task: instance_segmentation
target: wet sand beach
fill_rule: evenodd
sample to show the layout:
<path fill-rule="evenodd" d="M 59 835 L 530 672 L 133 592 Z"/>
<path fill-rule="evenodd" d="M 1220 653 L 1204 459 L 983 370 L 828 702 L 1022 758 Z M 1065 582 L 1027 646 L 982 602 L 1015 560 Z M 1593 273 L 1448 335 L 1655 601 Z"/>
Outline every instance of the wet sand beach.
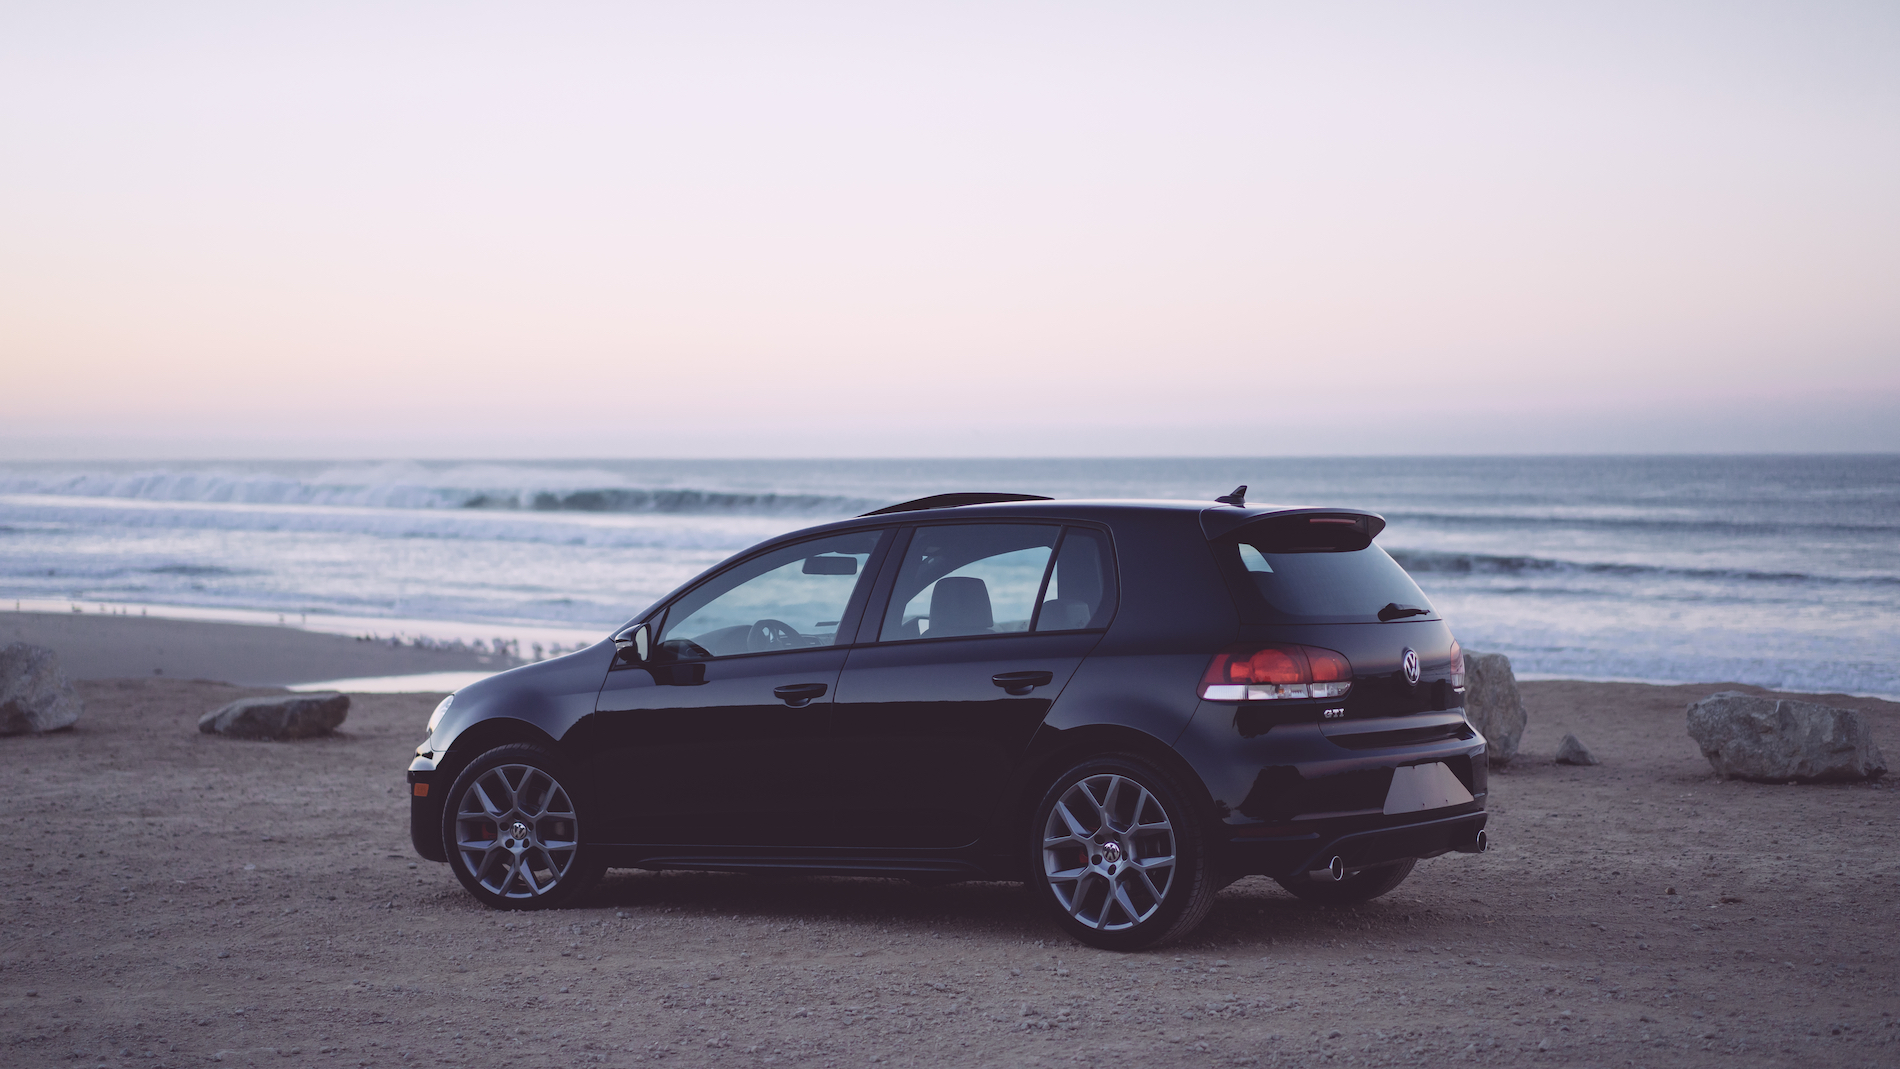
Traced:
<path fill-rule="evenodd" d="M 579 909 L 501 914 L 478 908 L 446 871 L 412 855 L 401 774 L 437 694 L 358 694 L 340 735 L 297 743 L 241 742 L 197 733 L 199 714 L 259 688 L 152 675 L 141 663 L 134 679 L 81 679 L 86 711 L 74 731 L 0 740 L 0 786 L 17 819 L 0 934 L 0 1060 L 9 1065 L 498 1065 L 883 1066 L 1436 1064 L 1890 1066 L 1900 1062 L 1900 794 L 1884 785 L 1788 787 L 1716 780 L 1684 730 L 1683 706 L 1726 685 L 1523 683 L 1530 720 L 1519 759 L 1492 776 L 1490 853 L 1427 860 L 1398 891 L 1361 907 L 1312 908 L 1259 877 L 1234 883 L 1190 942 L 1147 953 L 1109 954 L 1075 945 L 1027 906 L 1021 888 L 984 882 L 927 888 L 890 880 L 613 872 Z M 1900 755 L 1900 705 L 1831 696 L 1868 714 L 1890 760 Z M 1595 768 L 1550 763 L 1565 731 L 1576 732 L 1604 763 Z M 387 666 L 337 662 L 328 675 L 383 674 Z M 168 623 L 160 630 L 199 637 L 222 633 Z"/>
<path fill-rule="evenodd" d="M 176 679 L 204 679 L 254 685 L 290 685 L 330 680 L 432 673 L 498 671 L 519 662 L 468 649 L 435 649 L 304 630 L 292 626 L 276 627 L 88 613 L 0 612 L 0 645 L 18 641 L 54 649 L 69 680 L 113 679 L 149 676 Z"/>

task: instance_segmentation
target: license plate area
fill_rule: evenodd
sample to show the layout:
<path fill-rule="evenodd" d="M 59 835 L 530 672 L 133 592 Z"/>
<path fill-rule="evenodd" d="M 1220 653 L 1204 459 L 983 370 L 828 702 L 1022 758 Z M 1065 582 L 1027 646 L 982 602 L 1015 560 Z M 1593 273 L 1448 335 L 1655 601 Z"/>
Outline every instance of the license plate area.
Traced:
<path fill-rule="evenodd" d="M 1384 815 L 1408 814 L 1471 803 L 1475 798 L 1443 761 L 1396 768 L 1383 807 Z"/>

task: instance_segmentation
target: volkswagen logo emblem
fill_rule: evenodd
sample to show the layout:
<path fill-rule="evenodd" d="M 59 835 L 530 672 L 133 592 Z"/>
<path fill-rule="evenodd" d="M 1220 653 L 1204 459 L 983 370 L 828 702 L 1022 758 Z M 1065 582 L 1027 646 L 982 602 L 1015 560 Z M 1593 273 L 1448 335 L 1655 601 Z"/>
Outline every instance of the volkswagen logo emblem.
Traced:
<path fill-rule="evenodd" d="M 1416 651 L 1410 648 L 1405 648 L 1402 653 L 1402 670 L 1408 684 L 1415 685 L 1419 682 L 1421 672 L 1419 656 Z"/>

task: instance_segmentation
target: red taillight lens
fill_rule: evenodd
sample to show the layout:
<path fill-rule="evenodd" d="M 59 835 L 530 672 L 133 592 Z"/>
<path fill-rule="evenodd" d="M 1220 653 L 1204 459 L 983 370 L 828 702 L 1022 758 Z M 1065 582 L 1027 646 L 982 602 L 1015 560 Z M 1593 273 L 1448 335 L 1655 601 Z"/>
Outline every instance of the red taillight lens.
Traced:
<path fill-rule="evenodd" d="M 1204 674 L 1200 689 L 1201 698 L 1220 701 L 1266 700 L 1344 697 L 1351 688 L 1352 668 L 1345 657 L 1331 650 L 1290 644 L 1236 647 L 1215 655 Z"/>
<path fill-rule="evenodd" d="M 1287 684 L 1305 682 L 1310 678 L 1307 658 L 1300 646 L 1276 647 L 1248 650 L 1233 650 L 1217 655 L 1210 664 L 1204 683 L 1253 684 Z"/>
<path fill-rule="evenodd" d="M 1454 689 L 1461 689 L 1465 688 L 1466 674 L 1464 653 L 1460 644 L 1454 638 L 1450 647 L 1449 684 Z"/>

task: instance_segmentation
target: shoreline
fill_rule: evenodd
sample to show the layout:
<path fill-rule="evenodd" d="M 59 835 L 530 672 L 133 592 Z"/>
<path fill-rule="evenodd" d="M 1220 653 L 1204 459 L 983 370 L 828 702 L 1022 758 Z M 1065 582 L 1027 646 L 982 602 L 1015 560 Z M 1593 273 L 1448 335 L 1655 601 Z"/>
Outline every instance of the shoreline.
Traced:
<path fill-rule="evenodd" d="M 237 685 L 274 687 L 452 673 L 490 674 L 528 662 L 508 655 L 463 648 L 433 648 L 305 630 L 300 628 L 103 614 L 0 612 L 0 645 L 18 641 L 53 649 L 68 680 L 79 681 L 152 678 L 203 680 Z"/>
<path fill-rule="evenodd" d="M 466 647 L 399 644 L 401 639 L 353 637 L 347 633 L 287 625 L 90 612 L 0 611 L 0 646 L 17 640 L 54 649 L 69 680 L 156 678 L 193 679 L 247 686 L 272 686 L 308 690 L 315 685 L 355 692 L 447 692 L 481 677 L 535 660 Z M 1834 691 L 1795 691 L 1729 681 L 1685 682 L 1647 679 L 1562 677 L 1541 673 L 1516 674 L 1518 685 L 1568 684 L 1593 687 L 1630 686 L 1671 690 L 1685 688 L 1712 693 L 1726 689 L 1818 701 L 1847 708 L 1900 707 L 1900 699 L 1891 696 Z M 404 686 L 404 677 L 415 677 L 416 688 Z"/>

